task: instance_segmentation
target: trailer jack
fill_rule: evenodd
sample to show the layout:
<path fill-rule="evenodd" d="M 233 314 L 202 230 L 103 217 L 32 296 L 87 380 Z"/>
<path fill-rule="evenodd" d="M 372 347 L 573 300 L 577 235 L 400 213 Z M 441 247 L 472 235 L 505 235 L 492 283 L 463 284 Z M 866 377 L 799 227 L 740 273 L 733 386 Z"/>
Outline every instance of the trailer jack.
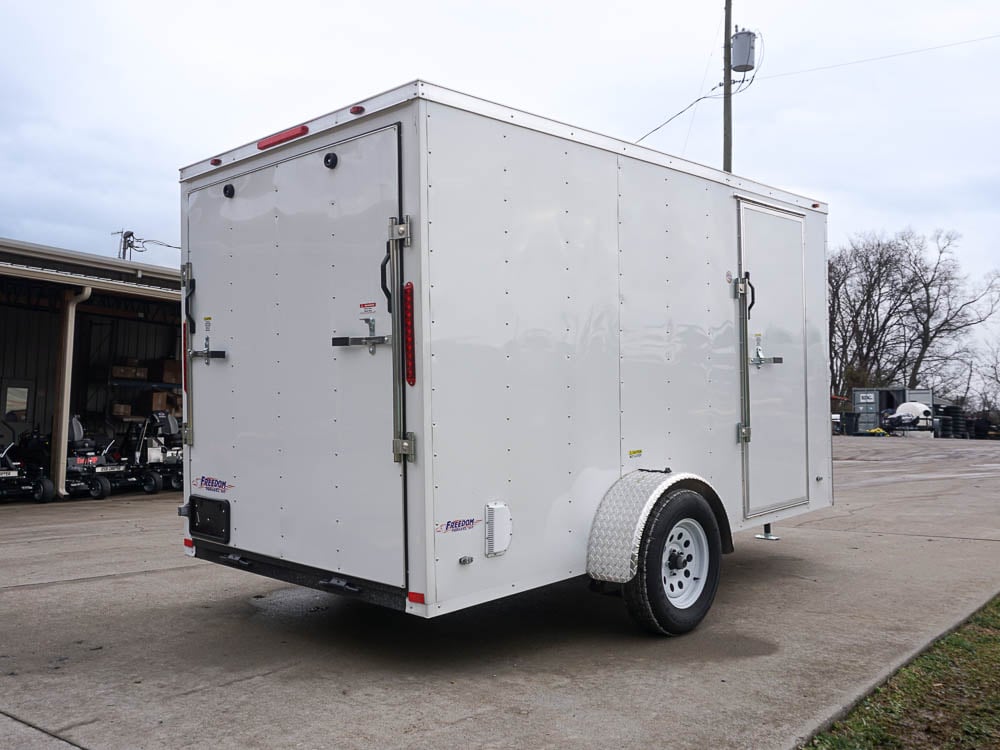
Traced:
<path fill-rule="evenodd" d="M 755 535 L 755 538 L 762 540 L 769 541 L 776 541 L 780 540 L 780 537 L 772 534 L 771 523 L 765 523 L 763 533 Z"/>

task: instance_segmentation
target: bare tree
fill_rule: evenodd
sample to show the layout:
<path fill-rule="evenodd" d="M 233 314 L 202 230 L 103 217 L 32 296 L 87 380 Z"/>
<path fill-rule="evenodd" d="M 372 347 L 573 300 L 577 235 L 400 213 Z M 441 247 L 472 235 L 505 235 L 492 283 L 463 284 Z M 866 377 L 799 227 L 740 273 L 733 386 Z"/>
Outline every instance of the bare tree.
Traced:
<path fill-rule="evenodd" d="M 981 351 L 977 361 L 977 370 L 978 380 L 977 387 L 978 407 L 982 415 L 993 421 L 1000 421 L 1000 331 L 994 337 L 992 342 Z"/>
<path fill-rule="evenodd" d="M 831 357 L 831 382 L 835 393 L 843 393 L 853 387 L 878 387 L 905 383 L 909 389 L 924 385 L 960 398 L 969 396 L 973 389 L 976 355 L 968 343 L 969 333 L 1000 310 L 1000 275 L 993 271 L 979 285 L 970 285 L 953 253 L 959 234 L 937 230 L 929 239 L 908 229 L 891 237 L 871 233 L 854 236 L 845 246 L 833 252 L 828 262 Z"/>
<path fill-rule="evenodd" d="M 996 343 L 989 347 L 985 356 L 981 360 L 981 364 L 980 373 L 984 380 L 1000 390 L 1000 338 Z"/>
<path fill-rule="evenodd" d="M 928 249 L 927 239 L 908 230 L 897 235 L 896 239 L 904 253 L 906 281 L 901 287 L 906 301 L 904 316 L 907 339 L 905 370 L 908 388 L 916 388 L 927 373 L 958 358 L 965 339 L 970 330 L 990 319 L 1000 306 L 1000 275 L 991 272 L 982 284 L 970 288 L 967 277 L 962 274 L 953 249 L 960 236 L 955 232 L 935 231 L 931 238 L 934 248 Z"/>
<path fill-rule="evenodd" d="M 874 234 L 853 236 L 847 246 L 834 252 L 829 259 L 831 355 L 831 381 L 836 392 L 843 392 L 852 387 L 889 385 L 900 377 L 900 352 L 906 343 L 903 313 L 906 305 L 905 282 L 905 252 L 896 239 Z"/>

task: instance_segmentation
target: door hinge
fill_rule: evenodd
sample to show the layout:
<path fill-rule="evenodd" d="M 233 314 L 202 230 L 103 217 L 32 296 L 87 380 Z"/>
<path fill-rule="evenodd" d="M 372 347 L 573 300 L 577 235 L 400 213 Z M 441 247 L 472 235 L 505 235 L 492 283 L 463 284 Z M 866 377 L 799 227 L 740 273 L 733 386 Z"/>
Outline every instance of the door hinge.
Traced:
<path fill-rule="evenodd" d="M 414 461 L 416 453 L 415 446 L 415 437 L 414 433 L 406 433 L 405 437 L 401 438 L 397 438 L 393 440 L 393 453 L 395 462 L 402 462 L 403 460 Z"/>
<path fill-rule="evenodd" d="M 403 217 L 401 221 L 394 217 L 390 218 L 389 223 L 389 234 L 388 239 L 391 241 L 397 241 L 402 240 L 403 246 L 407 247 L 411 246 L 412 241 L 410 223 L 410 218 L 408 215 Z"/>
<path fill-rule="evenodd" d="M 737 441 L 741 443 L 749 443 L 751 440 L 751 427 L 738 422 L 737 427 Z"/>
<path fill-rule="evenodd" d="M 182 442 L 186 445 L 193 445 L 193 426 L 189 423 L 186 422 L 181 425 Z"/>
<path fill-rule="evenodd" d="M 192 265 L 189 261 L 185 263 L 181 264 L 180 270 L 181 276 L 181 284 L 183 288 L 187 288 L 192 277 Z"/>

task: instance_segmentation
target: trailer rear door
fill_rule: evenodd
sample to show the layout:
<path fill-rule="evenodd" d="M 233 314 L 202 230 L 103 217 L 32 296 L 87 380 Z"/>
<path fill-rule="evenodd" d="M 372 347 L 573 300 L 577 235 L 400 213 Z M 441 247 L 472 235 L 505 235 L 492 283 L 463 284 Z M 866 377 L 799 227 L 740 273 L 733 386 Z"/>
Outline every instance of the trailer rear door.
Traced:
<path fill-rule="evenodd" d="M 190 358 L 189 416 L 194 438 L 189 453 L 193 495 L 229 500 L 231 547 L 379 583 L 405 587 L 402 465 L 393 461 L 393 344 L 333 346 L 334 340 L 391 335 L 391 321 L 380 273 L 386 251 L 389 219 L 400 215 L 398 128 L 393 126 L 268 165 L 191 192 L 188 207 L 189 259 L 196 284 L 190 306 L 193 322 L 192 348 L 225 351 L 225 358 Z"/>
<path fill-rule="evenodd" d="M 808 502 L 807 414 L 804 277 L 804 248 L 803 217 L 780 209 L 740 200 L 740 269 L 745 289 L 740 307 L 743 318 L 743 426 L 751 428 L 743 435 L 744 457 L 744 516 L 749 517 Z"/>

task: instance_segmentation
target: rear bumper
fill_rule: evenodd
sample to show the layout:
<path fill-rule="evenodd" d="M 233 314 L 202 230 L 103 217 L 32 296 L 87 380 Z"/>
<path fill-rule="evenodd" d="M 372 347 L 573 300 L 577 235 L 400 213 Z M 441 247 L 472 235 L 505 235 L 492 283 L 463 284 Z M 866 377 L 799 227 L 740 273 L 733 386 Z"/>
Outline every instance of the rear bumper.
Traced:
<path fill-rule="evenodd" d="M 407 596 L 405 589 L 353 577 L 255 553 L 195 538 L 195 554 L 197 558 L 294 584 L 343 595 L 399 611 L 405 611 Z"/>

